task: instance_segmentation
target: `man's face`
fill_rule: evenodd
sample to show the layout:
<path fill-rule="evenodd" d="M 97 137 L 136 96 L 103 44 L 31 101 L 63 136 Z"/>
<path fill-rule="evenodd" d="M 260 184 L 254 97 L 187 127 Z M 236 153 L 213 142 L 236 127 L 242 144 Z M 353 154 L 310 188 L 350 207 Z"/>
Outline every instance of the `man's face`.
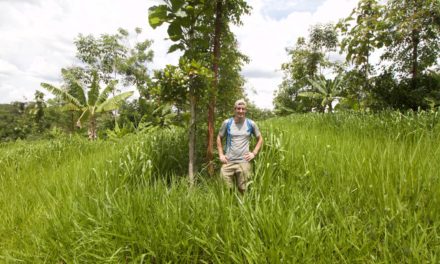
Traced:
<path fill-rule="evenodd" d="M 244 118 L 246 113 L 246 106 L 242 105 L 237 105 L 239 106 L 235 107 L 235 116 L 239 118 Z"/>

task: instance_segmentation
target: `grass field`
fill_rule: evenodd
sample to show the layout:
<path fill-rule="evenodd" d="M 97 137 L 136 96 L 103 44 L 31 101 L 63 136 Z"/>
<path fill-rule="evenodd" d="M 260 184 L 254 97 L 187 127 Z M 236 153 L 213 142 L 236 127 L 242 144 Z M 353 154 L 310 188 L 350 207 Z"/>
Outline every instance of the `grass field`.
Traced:
<path fill-rule="evenodd" d="M 265 121 L 260 124 L 266 142 L 254 165 L 255 174 L 249 190 L 243 197 L 225 190 L 217 179 L 210 179 L 201 172 L 196 188 L 189 188 L 185 176 L 187 168 L 186 131 L 179 129 L 127 136 L 118 141 L 102 141 L 92 142 L 76 137 L 48 141 L 4 143 L 0 147 L 0 262 L 51 263 L 160 263 L 164 262 L 181 263 L 376 263 L 440 263 L 440 161 L 440 113 L 407 114 L 387 113 L 378 115 L 358 114 L 295 115 Z"/>

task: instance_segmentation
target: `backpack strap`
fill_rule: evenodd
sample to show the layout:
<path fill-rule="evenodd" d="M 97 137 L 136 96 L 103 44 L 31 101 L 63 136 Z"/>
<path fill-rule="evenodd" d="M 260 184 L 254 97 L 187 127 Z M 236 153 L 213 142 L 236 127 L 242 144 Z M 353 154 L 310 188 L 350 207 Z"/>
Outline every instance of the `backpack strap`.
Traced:
<path fill-rule="evenodd" d="M 232 118 L 230 118 L 227 123 L 226 128 L 226 134 L 227 132 L 226 137 L 227 135 L 226 140 L 226 153 L 227 151 L 231 146 L 232 142 L 231 131 L 231 126 L 234 119 Z"/>
<path fill-rule="evenodd" d="M 247 131 L 250 135 L 254 134 L 254 129 L 252 124 L 252 120 L 246 118 L 247 130 Z"/>

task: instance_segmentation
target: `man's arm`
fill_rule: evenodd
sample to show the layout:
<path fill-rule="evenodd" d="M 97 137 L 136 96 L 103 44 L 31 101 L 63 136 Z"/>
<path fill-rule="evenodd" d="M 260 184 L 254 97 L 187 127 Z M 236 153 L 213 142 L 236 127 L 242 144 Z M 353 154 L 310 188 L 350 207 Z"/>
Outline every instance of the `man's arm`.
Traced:
<path fill-rule="evenodd" d="M 253 151 L 245 154 L 244 157 L 246 161 L 249 161 L 255 158 L 255 157 L 258 153 L 263 143 L 263 138 L 261 134 L 259 134 L 259 136 L 257 138 L 257 143 Z"/>
<path fill-rule="evenodd" d="M 263 143 L 263 138 L 261 134 L 260 134 L 258 138 L 257 138 L 258 140 L 256 145 L 253 151 L 252 152 L 255 156 L 257 155 Z"/>
<path fill-rule="evenodd" d="M 226 162 L 227 164 L 228 160 L 226 156 L 224 155 L 222 143 L 222 136 L 221 138 L 219 134 L 217 137 L 217 147 L 219 155 L 219 158 L 221 162 L 225 164 Z"/>

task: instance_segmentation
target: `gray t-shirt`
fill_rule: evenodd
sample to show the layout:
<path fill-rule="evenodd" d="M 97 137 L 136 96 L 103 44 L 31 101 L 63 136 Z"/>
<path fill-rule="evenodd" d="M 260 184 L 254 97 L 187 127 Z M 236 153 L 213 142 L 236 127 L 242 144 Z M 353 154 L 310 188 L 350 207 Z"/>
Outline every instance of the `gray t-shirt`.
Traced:
<path fill-rule="evenodd" d="M 230 134 L 231 138 L 229 140 L 227 134 L 228 121 L 229 123 L 231 119 L 228 119 L 223 122 L 219 132 L 219 135 L 221 138 L 226 137 L 226 146 L 225 148 L 226 154 L 225 154 L 229 161 L 233 163 L 238 163 L 247 162 L 244 157 L 245 154 L 249 152 L 249 142 L 252 133 L 256 137 L 260 137 L 260 132 L 258 127 L 254 121 L 247 119 L 242 123 L 238 123 L 236 124 L 234 118 L 230 124 Z"/>

